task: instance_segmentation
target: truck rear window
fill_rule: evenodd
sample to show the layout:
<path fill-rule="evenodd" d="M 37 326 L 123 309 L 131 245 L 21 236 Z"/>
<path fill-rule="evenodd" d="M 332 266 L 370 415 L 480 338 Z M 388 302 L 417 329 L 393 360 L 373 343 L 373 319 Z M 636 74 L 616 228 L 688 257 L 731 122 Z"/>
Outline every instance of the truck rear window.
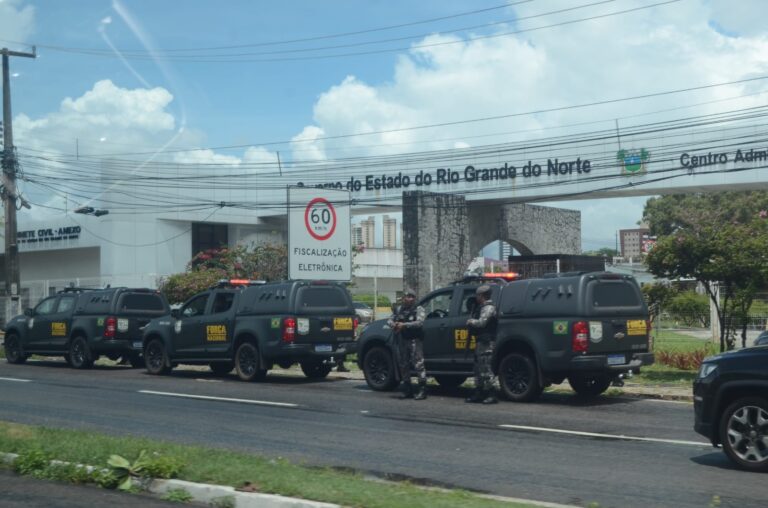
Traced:
<path fill-rule="evenodd" d="M 640 297 L 634 286 L 626 283 L 596 283 L 592 291 L 593 303 L 593 307 L 601 308 L 614 307 L 635 307 L 641 305 Z"/>
<path fill-rule="evenodd" d="M 299 290 L 297 298 L 297 310 L 309 308 L 329 308 L 350 307 L 351 305 L 345 293 L 341 288 L 335 287 L 304 287 Z"/>
<path fill-rule="evenodd" d="M 165 312 L 165 306 L 163 300 L 158 294 L 150 293 L 129 293 L 123 295 L 120 300 L 119 309 L 121 311 L 132 311 Z"/>

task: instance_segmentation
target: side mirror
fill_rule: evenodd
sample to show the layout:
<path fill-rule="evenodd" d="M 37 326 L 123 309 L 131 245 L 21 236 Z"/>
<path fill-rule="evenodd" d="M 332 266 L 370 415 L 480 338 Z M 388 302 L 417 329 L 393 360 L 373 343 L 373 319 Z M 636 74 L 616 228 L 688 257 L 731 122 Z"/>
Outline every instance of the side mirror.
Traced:
<path fill-rule="evenodd" d="M 24 315 L 30 317 L 34 316 L 34 312 L 32 308 L 26 308 L 24 311 Z"/>
<path fill-rule="evenodd" d="M 180 309 L 172 309 L 171 312 L 171 316 L 176 319 L 179 319 L 180 317 Z"/>

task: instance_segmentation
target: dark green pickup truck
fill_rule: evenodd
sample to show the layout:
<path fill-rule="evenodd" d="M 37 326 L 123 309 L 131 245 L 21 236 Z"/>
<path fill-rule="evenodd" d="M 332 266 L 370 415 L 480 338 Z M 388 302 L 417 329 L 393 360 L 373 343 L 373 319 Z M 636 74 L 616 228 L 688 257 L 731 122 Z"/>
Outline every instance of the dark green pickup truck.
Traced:
<path fill-rule="evenodd" d="M 511 401 L 532 401 L 538 398 L 546 386 L 561 383 L 567 379 L 575 391 L 582 396 L 597 396 L 631 370 L 636 374 L 642 366 L 652 364 L 655 358 L 649 348 L 649 312 L 633 277 L 604 272 L 558 274 L 542 278 L 507 281 L 500 279 L 468 278 L 428 294 L 419 303 L 426 311 L 423 348 L 427 373 L 444 386 L 460 386 L 473 372 L 473 356 L 474 340 L 466 324 L 474 304 L 475 291 L 480 283 L 490 283 L 498 313 L 498 331 L 493 365 L 503 395 Z M 391 390 L 397 385 L 392 332 L 384 319 L 367 326 L 359 338 L 358 361 L 368 384 L 373 390 Z"/>
<path fill-rule="evenodd" d="M 334 363 L 334 358 L 353 352 L 357 319 L 350 295 L 342 285 L 326 282 L 294 281 L 263 283 L 244 281 L 223 282 L 219 285 L 193 297 L 171 314 L 154 320 L 144 329 L 143 344 L 147 371 L 152 374 L 167 374 L 177 364 L 209 365 L 216 374 L 226 374 L 234 368 L 239 378 L 245 381 L 262 380 L 274 365 L 286 368 L 298 362 L 307 377 L 322 378 L 328 375 Z"/>

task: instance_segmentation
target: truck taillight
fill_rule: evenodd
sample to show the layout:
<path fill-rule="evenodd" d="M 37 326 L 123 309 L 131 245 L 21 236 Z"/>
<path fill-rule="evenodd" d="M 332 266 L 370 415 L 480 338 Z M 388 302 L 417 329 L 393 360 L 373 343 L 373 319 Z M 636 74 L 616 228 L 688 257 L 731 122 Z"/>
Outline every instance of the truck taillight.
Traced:
<path fill-rule="evenodd" d="M 584 321 L 579 321 L 572 324 L 572 351 L 575 353 L 582 353 L 587 352 L 589 337 L 589 324 Z"/>
<path fill-rule="evenodd" d="M 353 317 L 353 332 L 357 332 L 356 331 L 359 325 L 359 320 L 356 316 L 354 319 Z"/>
<path fill-rule="evenodd" d="M 285 342 L 293 342 L 296 337 L 296 318 L 292 317 L 286 317 L 283 321 L 283 329 L 282 340 Z"/>
<path fill-rule="evenodd" d="M 114 338 L 116 332 L 117 324 L 117 320 L 114 316 L 110 316 L 105 319 L 103 336 L 106 338 Z"/>

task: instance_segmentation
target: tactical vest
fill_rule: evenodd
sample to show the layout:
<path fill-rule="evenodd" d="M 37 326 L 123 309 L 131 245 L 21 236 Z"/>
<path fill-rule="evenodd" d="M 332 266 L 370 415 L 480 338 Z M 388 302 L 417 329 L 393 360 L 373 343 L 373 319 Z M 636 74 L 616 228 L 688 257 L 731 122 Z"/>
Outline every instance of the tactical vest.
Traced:
<path fill-rule="evenodd" d="M 486 326 L 482 328 L 476 328 L 475 332 L 477 335 L 477 341 L 485 343 L 493 342 L 496 338 L 498 321 L 496 315 L 488 320 Z M 481 309 L 487 305 L 492 305 L 491 301 L 486 303 L 479 307 L 476 307 L 472 317 L 479 320 Z"/>
<path fill-rule="evenodd" d="M 415 321 L 417 318 L 417 306 L 415 305 L 408 308 L 405 308 L 401 305 L 397 310 L 394 320 L 395 322 L 408 323 Z M 423 332 L 421 328 L 403 328 L 401 331 L 402 338 L 407 340 L 414 339 L 423 339 Z"/>

